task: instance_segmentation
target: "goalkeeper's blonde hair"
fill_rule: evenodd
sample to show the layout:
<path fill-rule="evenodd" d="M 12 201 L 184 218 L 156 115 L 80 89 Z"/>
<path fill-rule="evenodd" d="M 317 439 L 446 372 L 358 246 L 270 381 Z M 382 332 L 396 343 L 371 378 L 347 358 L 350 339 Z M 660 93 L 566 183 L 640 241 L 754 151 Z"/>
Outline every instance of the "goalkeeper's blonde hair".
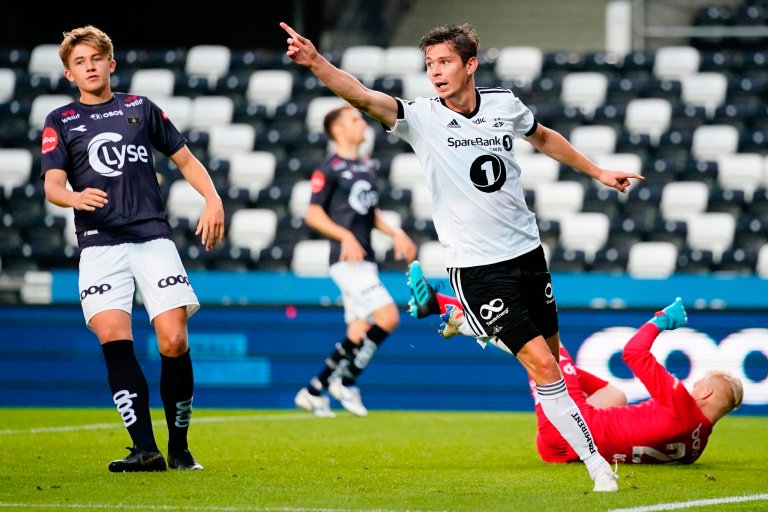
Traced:
<path fill-rule="evenodd" d="M 711 370 L 707 372 L 706 377 L 719 380 L 725 384 L 725 388 L 729 393 L 729 406 L 728 411 L 734 410 L 741 406 L 743 399 L 743 386 L 741 381 L 727 372 L 719 370 Z"/>

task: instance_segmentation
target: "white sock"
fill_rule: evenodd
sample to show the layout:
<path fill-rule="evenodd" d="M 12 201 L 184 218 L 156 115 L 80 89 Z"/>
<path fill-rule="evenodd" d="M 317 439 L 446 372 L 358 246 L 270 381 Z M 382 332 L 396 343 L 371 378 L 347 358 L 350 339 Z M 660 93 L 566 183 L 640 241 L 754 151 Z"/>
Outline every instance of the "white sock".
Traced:
<path fill-rule="evenodd" d="M 604 467 L 610 467 L 598 451 L 591 433 L 576 404 L 568 394 L 565 382 L 562 378 L 555 383 L 543 385 L 537 385 L 537 392 L 544 414 L 585 464 L 592 479 Z"/>

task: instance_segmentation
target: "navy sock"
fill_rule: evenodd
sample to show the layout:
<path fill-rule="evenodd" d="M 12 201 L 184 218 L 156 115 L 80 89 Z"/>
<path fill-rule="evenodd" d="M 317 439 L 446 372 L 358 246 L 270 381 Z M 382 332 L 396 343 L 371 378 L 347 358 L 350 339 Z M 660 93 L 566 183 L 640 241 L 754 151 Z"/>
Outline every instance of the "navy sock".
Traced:
<path fill-rule="evenodd" d="M 170 452 L 176 453 L 188 449 L 187 438 L 188 430 L 191 419 L 194 384 L 192 364 L 189 350 L 179 357 L 169 357 L 161 354 L 161 369 L 160 392 L 164 407 L 169 434 L 168 448 Z"/>
<path fill-rule="evenodd" d="M 143 450 L 158 451 L 152 428 L 149 404 L 149 391 L 146 379 L 134 353 L 132 340 L 115 340 L 102 345 L 103 352 L 107 368 L 108 378 L 113 400 L 135 446 Z"/>
<path fill-rule="evenodd" d="M 358 346 L 346 337 L 343 341 L 336 344 L 334 350 L 325 361 L 325 365 L 315 378 L 312 379 L 308 387 L 309 393 L 319 397 L 322 391 L 327 388 L 329 379 L 336 369 L 339 363 L 348 356 L 357 352 Z"/>
<path fill-rule="evenodd" d="M 367 366 L 378 348 L 390 334 L 377 325 L 373 325 L 365 334 L 359 347 L 356 353 L 347 355 L 341 363 L 342 367 L 342 384 L 345 386 L 351 386 L 355 384 L 358 377 Z"/>

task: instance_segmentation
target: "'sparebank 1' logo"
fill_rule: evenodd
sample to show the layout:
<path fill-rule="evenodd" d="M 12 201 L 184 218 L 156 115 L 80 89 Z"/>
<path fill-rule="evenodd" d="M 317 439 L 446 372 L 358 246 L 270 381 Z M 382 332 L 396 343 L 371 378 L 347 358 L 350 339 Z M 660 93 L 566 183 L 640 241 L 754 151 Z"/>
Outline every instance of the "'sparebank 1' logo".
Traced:
<path fill-rule="evenodd" d="M 694 382 L 701 378 L 710 370 L 723 370 L 740 379 L 744 389 L 743 404 L 754 405 L 768 405 L 768 375 L 761 381 L 753 381 L 745 374 L 744 364 L 748 355 L 754 352 L 761 353 L 768 360 L 768 329 L 758 328 L 744 329 L 729 335 L 718 344 L 706 334 L 686 327 L 672 331 L 663 331 L 652 346 L 651 352 L 661 364 L 668 366 L 664 363 L 672 352 L 682 352 L 690 361 L 690 371 L 687 377 L 682 381 L 688 390 L 692 389 Z M 602 330 L 585 339 L 579 350 L 576 359 L 578 366 L 616 385 L 625 392 L 630 402 L 648 398 L 648 392 L 638 378 L 623 379 L 614 375 L 610 368 L 609 362 L 615 354 L 621 355 L 624 346 L 637 329 L 626 327 L 615 327 Z"/>

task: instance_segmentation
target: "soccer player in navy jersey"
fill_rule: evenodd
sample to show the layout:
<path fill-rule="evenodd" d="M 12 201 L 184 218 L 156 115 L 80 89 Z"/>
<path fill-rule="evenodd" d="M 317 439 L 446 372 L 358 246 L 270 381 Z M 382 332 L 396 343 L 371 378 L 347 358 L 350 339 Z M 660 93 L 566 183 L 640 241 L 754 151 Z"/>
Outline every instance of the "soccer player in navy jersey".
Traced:
<path fill-rule="evenodd" d="M 527 207 L 519 177 L 521 170 L 514 157 L 514 139 L 525 137 L 538 151 L 624 193 L 638 174 L 604 169 L 591 162 L 558 133 L 538 123 L 529 109 L 508 89 L 475 87 L 474 76 L 478 66 L 477 51 L 479 43 L 475 30 L 467 24 L 436 27 L 421 39 L 419 46 L 424 52 L 427 72 L 437 97 L 403 100 L 368 88 L 354 77 L 330 64 L 310 42 L 285 23 L 280 25 L 288 34 L 286 56 L 308 69 L 339 96 L 376 119 L 412 146 L 424 169 L 432 200 L 433 218 L 438 237 L 446 252 L 446 261 L 451 282 L 475 336 L 495 336 L 513 353 L 536 383 L 544 412 L 583 460 L 597 492 L 618 492 L 616 476 L 598 450 L 576 403 L 570 398 L 557 361 L 560 342 L 555 300 L 534 214 Z"/>
<path fill-rule="evenodd" d="M 188 149 L 186 141 L 161 109 L 145 97 L 111 92 L 110 77 L 116 66 L 111 38 L 97 27 L 85 26 L 65 33 L 59 51 L 66 79 L 78 86 L 79 99 L 48 114 L 42 136 L 42 170 L 46 198 L 56 205 L 74 208 L 77 238 L 81 252 L 79 266 L 80 300 L 87 326 L 96 334 L 103 350 L 112 397 L 133 442 L 128 457 L 109 463 L 111 472 L 164 471 L 167 464 L 155 441 L 150 417 L 148 384 L 135 355 L 132 341 L 131 316 L 135 285 L 139 290 L 157 335 L 161 361 L 160 391 L 169 432 L 168 467 L 193 471 L 203 469 L 188 450 L 187 436 L 193 403 L 193 373 L 188 344 L 187 319 L 200 307 L 175 246 L 153 164 L 152 147 L 172 160 L 186 180 L 205 198 L 205 206 L 195 231 L 208 251 L 224 239 L 224 214 L 222 202 L 204 166 Z"/>
<path fill-rule="evenodd" d="M 360 148 L 365 138 L 366 123 L 359 111 L 348 104 L 331 111 L 324 117 L 324 129 L 328 138 L 336 143 L 336 152 L 319 166 L 311 176 L 312 195 L 305 222 L 331 240 L 330 275 L 342 294 L 347 331 L 344 339 L 336 344 L 321 370 L 295 397 L 295 405 L 322 417 L 331 417 L 335 415 L 330 409 L 328 397 L 322 394 L 326 389 L 348 411 L 358 416 L 367 416 L 367 411 L 355 381 L 368 364 L 374 353 L 399 324 L 399 310 L 380 280 L 371 242 L 372 229 L 376 228 L 393 238 L 393 249 L 396 257 L 411 262 L 417 252 L 414 243 L 402 229 L 391 225 L 384 219 L 379 209 L 374 164 L 369 158 L 361 156 Z"/>
<path fill-rule="evenodd" d="M 681 299 L 677 298 L 675 302 L 657 313 L 637 330 L 623 348 L 623 359 L 633 374 L 643 383 L 650 395 L 649 399 L 628 405 L 624 393 L 616 387 L 576 365 L 564 347 L 560 347 L 559 365 L 566 381 L 568 391 L 588 422 L 600 452 L 605 458 L 616 462 L 642 464 L 693 463 L 701 456 L 717 421 L 741 405 L 743 398 L 743 386 L 740 380 L 723 371 L 711 370 L 689 390 L 660 364 L 650 351 L 661 331 L 677 329 L 687 324 L 687 315 Z M 437 332 L 449 338 L 457 334 L 474 335 L 465 325 L 465 319 L 459 302 L 453 297 L 438 293 L 423 278 L 418 260 L 409 266 L 409 287 L 414 295 L 424 288 L 429 296 L 428 306 L 420 309 L 410 308 L 411 315 L 418 318 L 440 313 L 443 322 Z M 576 462 L 579 457 L 544 413 L 534 381 L 529 378 L 537 419 L 536 447 L 541 459 L 548 462 Z M 478 340 L 481 344 L 490 343 L 505 351 L 506 346 L 491 337 Z"/>

